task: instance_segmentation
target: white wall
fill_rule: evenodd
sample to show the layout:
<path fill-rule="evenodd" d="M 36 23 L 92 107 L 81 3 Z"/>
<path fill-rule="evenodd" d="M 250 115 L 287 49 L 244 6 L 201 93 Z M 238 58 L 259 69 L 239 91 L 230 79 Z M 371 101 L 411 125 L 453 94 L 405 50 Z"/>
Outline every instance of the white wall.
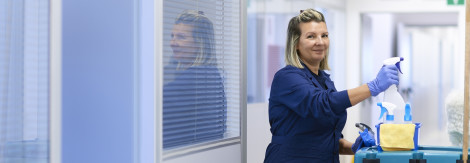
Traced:
<path fill-rule="evenodd" d="M 247 162 L 250 163 L 259 163 L 263 162 L 265 154 L 266 148 L 271 140 L 271 135 L 269 122 L 268 107 L 268 103 L 257 103 L 253 104 L 248 104 L 247 111 L 248 115 L 247 120 Z"/>

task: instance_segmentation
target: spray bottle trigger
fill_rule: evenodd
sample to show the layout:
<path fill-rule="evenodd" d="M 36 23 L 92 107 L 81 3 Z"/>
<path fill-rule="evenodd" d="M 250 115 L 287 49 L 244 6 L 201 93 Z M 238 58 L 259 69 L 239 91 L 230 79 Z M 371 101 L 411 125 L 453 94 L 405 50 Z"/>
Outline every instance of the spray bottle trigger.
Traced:
<path fill-rule="evenodd" d="M 400 57 L 400 61 L 396 62 L 395 65 L 398 69 L 401 74 L 403 74 L 400 67 L 400 62 L 404 60 L 404 58 L 402 57 Z"/>
<path fill-rule="evenodd" d="M 387 111 L 388 110 L 383 107 L 381 102 L 380 102 L 376 104 L 378 105 L 376 106 L 380 106 L 381 108 L 381 113 L 379 119 L 379 120 L 382 119 L 382 118 L 385 112 L 386 114 Z"/>

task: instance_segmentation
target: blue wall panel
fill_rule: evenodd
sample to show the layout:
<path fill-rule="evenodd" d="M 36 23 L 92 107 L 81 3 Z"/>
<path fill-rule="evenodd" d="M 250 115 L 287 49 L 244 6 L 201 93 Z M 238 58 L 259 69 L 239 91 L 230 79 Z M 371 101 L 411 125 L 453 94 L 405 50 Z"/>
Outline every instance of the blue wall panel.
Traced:
<path fill-rule="evenodd" d="M 133 162 L 133 90 L 134 66 L 133 55 L 134 2 L 130 0 L 102 0 L 98 1 L 90 0 L 63 0 L 63 57 L 62 120 L 62 162 L 69 163 L 128 163 Z"/>

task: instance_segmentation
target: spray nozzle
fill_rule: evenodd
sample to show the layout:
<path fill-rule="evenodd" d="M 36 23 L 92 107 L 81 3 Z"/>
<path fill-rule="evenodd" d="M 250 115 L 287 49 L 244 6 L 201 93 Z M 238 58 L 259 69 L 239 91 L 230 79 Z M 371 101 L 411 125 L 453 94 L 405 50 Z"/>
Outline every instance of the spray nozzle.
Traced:
<path fill-rule="evenodd" d="M 403 74 L 401 71 L 400 64 L 400 62 L 404 60 L 404 58 L 402 57 L 391 57 L 393 58 L 389 58 L 383 61 L 384 65 L 394 65 L 398 68 L 399 72 Z"/>
<path fill-rule="evenodd" d="M 379 103 L 381 102 L 377 103 L 377 105 L 381 107 L 381 113 L 379 119 L 381 119 L 383 117 L 384 113 L 387 113 L 386 120 L 390 120 L 393 121 L 394 119 L 394 114 L 393 112 L 396 107 L 396 105 L 392 103 L 386 102 Z"/>
<path fill-rule="evenodd" d="M 412 121 L 411 109 L 410 104 L 406 104 L 405 108 L 405 112 L 404 121 Z"/>

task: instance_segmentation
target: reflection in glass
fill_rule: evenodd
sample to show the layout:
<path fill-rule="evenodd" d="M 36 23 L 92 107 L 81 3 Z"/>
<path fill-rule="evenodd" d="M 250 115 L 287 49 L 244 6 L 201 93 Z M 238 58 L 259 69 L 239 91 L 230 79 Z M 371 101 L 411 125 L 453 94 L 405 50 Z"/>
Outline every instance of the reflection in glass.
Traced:
<path fill-rule="evenodd" d="M 168 65 L 164 67 L 163 109 L 163 148 L 165 149 L 184 146 L 223 138 L 226 129 L 227 105 L 222 77 L 217 66 L 217 60 L 215 50 L 215 44 L 213 24 L 205 15 L 203 11 L 186 10 L 177 17 L 171 31 L 171 47 L 173 54 Z"/>
<path fill-rule="evenodd" d="M 49 91 L 49 28 L 49 6 L 50 4 L 48 0 L 25 1 L 19 0 L 6 0 L 0 2 L 0 114 L 0 163 L 44 163 L 49 162 L 49 121 L 49 100 L 50 96 Z"/>

